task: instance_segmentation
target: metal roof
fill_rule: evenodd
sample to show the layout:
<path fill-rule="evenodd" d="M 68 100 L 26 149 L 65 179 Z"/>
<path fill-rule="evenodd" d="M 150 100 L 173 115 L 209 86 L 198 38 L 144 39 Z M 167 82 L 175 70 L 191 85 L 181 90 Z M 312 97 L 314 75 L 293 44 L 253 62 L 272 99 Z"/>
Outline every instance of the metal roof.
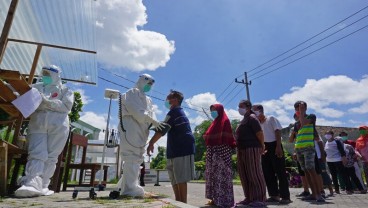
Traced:
<path fill-rule="evenodd" d="M 36 51 L 38 45 L 42 44 L 42 49 L 36 69 L 35 74 L 40 74 L 42 66 L 53 64 L 62 67 L 62 79 L 78 81 L 96 84 L 97 80 L 97 76 L 95 28 L 95 0 L 20 0 L 18 4 L 8 38 L 8 42 L 0 68 L 19 71 L 23 74 L 29 74 Z M 0 0 L 0 28 L 3 28 L 10 4 L 12 0 Z M 82 49 L 82 51 L 72 50 L 74 49 Z"/>

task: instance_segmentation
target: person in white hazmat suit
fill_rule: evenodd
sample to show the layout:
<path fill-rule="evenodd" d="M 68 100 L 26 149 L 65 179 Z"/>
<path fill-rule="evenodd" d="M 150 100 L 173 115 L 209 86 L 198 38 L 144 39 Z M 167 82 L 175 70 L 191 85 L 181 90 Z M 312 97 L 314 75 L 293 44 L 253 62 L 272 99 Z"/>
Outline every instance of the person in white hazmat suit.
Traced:
<path fill-rule="evenodd" d="M 27 136 L 29 142 L 28 151 L 29 155 L 24 176 L 19 181 L 21 187 L 15 191 L 15 197 L 33 197 L 43 195 L 50 195 L 54 193 L 48 189 L 50 179 L 54 173 L 58 157 L 62 151 L 66 143 L 69 131 L 69 119 L 68 114 L 72 108 L 74 100 L 74 93 L 62 84 L 60 76 L 61 70 L 59 67 L 52 65 L 51 66 L 42 68 L 42 82 L 37 83 L 32 86 L 38 90 L 42 97 L 42 102 L 36 110 L 30 117 Z"/>
<path fill-rule="evenodd" d="M 139 78 L 134 88 L 129 89 L 126 93 L 120 95 L 119 106 L 119 112 L 120 122 L 119 126 L 120 138 L 120 146 L 121 156 L 124 163 L 123 168 L 123 175 L 121 180 L 119 181 L 118 186 L 121 185 L 121 195 L 136 196 L 144 196 L 144 190 L 138 183 L 138 178 L 140 170 L 140 166 L 144 159 L 145 146 L 148 139 L 150 126 L 154 126 L 157 130 L 163 127 L 163 124 L 154 119 L 154 115 L 152 102 L 150 98 L 145 95 L 149 92 L 155 80 L 148 74 L 142 74 Z"/>

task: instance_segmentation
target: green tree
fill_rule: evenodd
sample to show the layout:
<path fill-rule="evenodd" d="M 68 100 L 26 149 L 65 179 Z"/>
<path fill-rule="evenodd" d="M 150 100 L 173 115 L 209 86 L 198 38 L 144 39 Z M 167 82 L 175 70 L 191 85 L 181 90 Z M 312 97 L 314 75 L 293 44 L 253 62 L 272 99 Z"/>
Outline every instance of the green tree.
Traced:
<path fill-rule="evenodd" d="M 196 126 L 194 130 L 195 144 L 196 150 L 195 157 L 195 161 L 200 161 L 204 159 L 205 162 L 205 158 L 204 155 L 206 151 L 205 141 L 203 137 L 203 134 L 206 132 L 210 125 L 212 121 L 208 120 L 204 120 L 200 125 Z"/>
<path fill-rule="evenodd" d="M 231 120 L 231 124 L 232 130 L 235 136 L 235 131 L 240 122 L 240 120 L 234 119 L 236 120 Z"/>
<path fill-rule="evenodd" d="M 165 169 L 166 167 L 166 148 L 161 146 L 159 146 L 158 149 L 158 155 L 157 153 L 156 157 L 152 158 L 150 165 L 150 168 L 153 169 Z"/>
<path fill-rule="evenodd" d="M 74 102 L 70 114 L 69 112 L 69 116 L 70 122 L 74 122 L 79 120 L 80 116 L 80 114 L 78 113 L 82 112 L 83 103 L 82 101 L 81 94 L 78 92 L 74 92 Z"/>

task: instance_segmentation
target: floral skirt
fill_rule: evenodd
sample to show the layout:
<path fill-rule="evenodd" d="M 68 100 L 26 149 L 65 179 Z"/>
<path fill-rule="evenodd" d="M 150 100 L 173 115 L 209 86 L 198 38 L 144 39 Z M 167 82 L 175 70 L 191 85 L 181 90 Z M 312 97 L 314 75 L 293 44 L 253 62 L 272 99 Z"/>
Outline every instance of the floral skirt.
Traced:
<path fill-rule="evenodd" d="M 207 146 L 206 163 L 206 169 L 205 173 L 206 179 L 206 193 L 205 191 L 206 198 L 211 199 L 216 206 L 223 207 L 230 207 L 234 206 L 234 202 L 233 185 L 232 180 L 233 172 L 231 167 L 231 163 L 232 147 L 225 145 L 219 146 Z"/>

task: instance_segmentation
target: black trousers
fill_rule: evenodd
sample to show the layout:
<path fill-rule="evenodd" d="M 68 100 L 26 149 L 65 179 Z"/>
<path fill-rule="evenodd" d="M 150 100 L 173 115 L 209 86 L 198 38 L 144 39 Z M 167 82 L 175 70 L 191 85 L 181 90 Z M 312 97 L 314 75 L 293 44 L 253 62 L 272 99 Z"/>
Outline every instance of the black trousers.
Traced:
<path fill-rule="evenodd" d="M 289 185 L 286 172 L 285 165 L 285 157 L 278 158 L 275 153 L 277 142 L 265 142 L 265 148 L 267 151 L 262 157 L 262 168 L 269 196 L 272 197 L 279 196 L 283 199 L 290 199 Z"/>
<path fill-rule="evenodd" d="M 337 174 L 339 173 L 341 176 L 346 185 L 346 190 L 351 191 L 352 189 L 352 184 L 348 180 L 345 168 L 341 160 L 337 162 L 327 162 L 332 178 L 335 191 L 340 191 Z"/>
<path fill-rule="evenodd" d="M 349 182 L 351 185 L 351 187 L 353 182 L 360 191 L 364 190 L 362 185 L 356 174 L 354 166 L 352 167 L 345 167 L 345 171 L 347 175 L 348 184 Z M 350 188 L 352 189 L 348 191 L 352 191 L 353 188 Z"/>

